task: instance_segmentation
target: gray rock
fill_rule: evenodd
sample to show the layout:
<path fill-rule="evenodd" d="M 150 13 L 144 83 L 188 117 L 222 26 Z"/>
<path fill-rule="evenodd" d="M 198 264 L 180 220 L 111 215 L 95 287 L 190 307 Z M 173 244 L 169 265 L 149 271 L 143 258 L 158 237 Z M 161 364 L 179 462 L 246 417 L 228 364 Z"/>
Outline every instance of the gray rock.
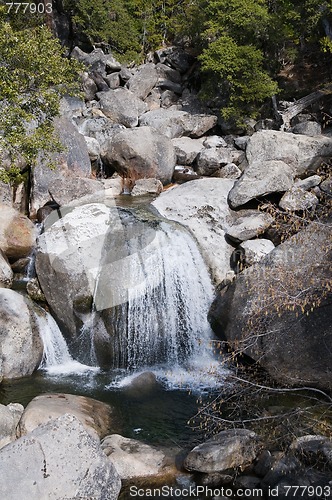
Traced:
<path fill-rule="evenodd" d="M 155 109 L 160 109 L 161 105 L 161 95 L 162 93 L 160 89 L 154 88 L 149 95 L 144 101 L 148 108 L 148 111 L 157 110 Z"/>
<path fill-rule="evenodd" d="M 9 443 L 16 439 L 16 429 L 19 421 L 24 410 L 23 404 L 15 403 L 11 403 L 6 406 L 1 404 L 0 405 L 0 448 L 2 448 Z"/>
<path fill-rule="evenodd" d="M 229 203 L 232 208 L 238 207 L 257 197 L 275 192 L 282 192 L 286 191 L 292 187 L 295 174 L 293 168 L 281 160 L 269 160 L 264 162 L 256 161 L 248 165 L 241 177 L 235 184 L 229 195 Z"/>
<path fill-rule="evenodd" d="M 188 137 L 183 137 L 179 138 L 175 138 L 171 140 L 175 148 L 176 153 L 177 157 L 177 163 L 181 165 L 191 165 L 194 161 L 197 156 L 203 148 L 202 141 L 199 139 L 192 139 Z"/>
<path fill-rule="evenodd" d="M 245 270 L 226 288 L 221 291 L 210 310 L 210 318 L 216 329 L 219 324 L 222 329 L 223 339 L 236 349 L 240 343 L 242 351 L 265 368 L 273 378 L 284 384 L 313 386 L 328 390 L 332 387 L 332 375 L 329 370 L 331 363 L 331 352 L 325 348 L 332 342 L 332 332 L 330 319 L 331 309 L 331 301 L 329 295 L 325 293 L 327 284 L 331 278 L 330 256 L 332 249 L 331 224 L 313 223 L 309 226 L 277 247 L 258 263 Z M 301 307 L 309 311 L 308 315 L 301 312 Z M 310 312 L 312 302 L 316 303 Z"/>
<path fill-rule="evenodd" d="M 220 147 L 216 148 L 208 148 L 201 151 L 197 157 L 196 162 L 196 171 L 198 175 L 212 175 L 216 170 L 225 165 L 232 162 L 233 160 L 232 150 L 229 148 Z"/>
<path fill-rule="evenodd" d="M 187 470 L 207 473 L 218 472 L 222 472 L 232 468 L 243 467 L 250 465 L 256 457 L 260 448 L 258 436 L 252 431 L 244 429 L 235 429 L 231 430 L 223 431 L 204 443 L 195 447 L 188 455 L 184 462 L 184 466 Z"/>
<path fill-rule="evenodd" d="M 104 188 L 103 184 L 99 181 L 91 179 L 86 179 L 78 177 L 76 178 L 72 177 L 68 183 L 68 179 L 56 179 L 50 183 L 48 189 L 52 199 L 60 206 L 66 205 L 75 200 L 77 200 L 86 196 L 100 192 L 104 193 Z"/>
<path fill-rule="evenodd" d="M 46 302 L 46 298 L 41 289 L 37 278 L 33 278 L 28 281 L 28 282 L 26 286 L 26 290 L 29 296 L 33 301 L 38 302 Z"/>
<path fill-rule="evenodd" d="M 227 143 L 222 137 L 214 135 L 215 136 L 210 136 L 205 139 L 203 143 L 203 145 L 207 148 L 212 148 L 227 147 Z"/>
<path fill-rule="evenodd" d="M 249 165 L 254 162 L 260 164 L 266 173 L 269 169 L 264 164 L 269 161 L 274 161 L 278 160 L 282 161 L 294 169 L 297 176 L 301 175 L 309 169 L 314 169 L 320 166 L 321 162 L 321 158 L 329 157 L 332 153 L 332 139 L 325 136 L 321 136 L 313 138 L 303 135 L 277 131 L 270 131 L 266 130 L 253 134 L 250 138 L 247 146 L 246 153 Z"/>
<path fill-rule="evenodd" d="M 175 105 L 178 101 L 178 97 L 173 91 L 169 90 L 164 90 L 166 91 L 163 91 L 160 97 L 160 104 L 162 108 L 170 108 L 170 107 Z M 149 105 L 149 110 L 151 110 L 150 106 Z M 159 108 L 154 108 L 157 109 Z"/>
<path fill-rule="evenodd" d="M 144 100 L 155 86 L 158 80 L 158 74 L 154 64 L 149 63 L 141 66 L 138 69 L 129 80 L 127 84 L 128 87 L 131 92 L 141 99 Z"/>
<path fill-rule="evenodd" d="M 316 195 L 307 191 L 301 187 L 297 187 L 293 186 L 291 189 L 284 194 L 279 203 L 279 206 L 283 209 L 289 211 L 307 210 L 317 205 L 319 201 Z"/>
<path fill-rule="evenodd" d="M 13 281 L 13 272 L 8 260 L 4 253 L 3 253 L 1 249 L 0 250 L 0 288 L 11 288 Z"/>
<path fill-rule="evenodd" d="M 141 126 L 151 126 L 168 137 L 172 138 L 186 136 L 190 136 L 194 138 L 201 137 L 216 124 L 218 118 L 213 115 L 193 115 L 184 111 L 168 109 L 160 109 L 156 110 L 150 111 L 141 116 L 139 122 Z"/>
<path fill-rule="evenodd" d="M 320 184 L 320 188 L 322 191 L 330 196 L 332 196 L 332 178 L 330 177 L 329 177 Z"/>
<path fill-rule="evenodd" d="M 0 334 L 1 338 L 0 347 L 0 377 L 8 379 L 17 378 L 32 374 L 34 370 L 38 367 L 42 359 L 43 349 L 32 301 L 24 297 L 18 293 L 10 289 L 0 288 Z"/>
<path fill-rule="evenodd" d="M 105 79 L 110 89 L 114 90 L 120 87 L 120 77 L 119 73 L 113 73 L 109 75 L 105 78 Z"/>
<path fill-rule="evenodd" d="M 40 157 L 32 172 L 32 189 L 30 205 L 30 216 L 35 218 L 39 208 L 43 206 L 51 200 L 48 190 L 49 185 L 53 180 L 67 178 L 67 183 L 71 177 L 89 177 L 91 174 L 91 164 L 86 143 L 83 135 L 79 133 L 76 127 L 66 118 L 60 117 L 55 120 L 55 128 L 58 134 L 64 149 L 61 153 L 54 153 L 51 157 L 51 168 L 50 163 L 47 159 Z"/>
<path fill-rule="evenodd" d="M 238 166 L 233 163 L 228 163 L 220 169 L 218 173 L 218 177 L 223 178 L 233 179 L 235 180 L 239 178 L 242 174 L 242 172 L 239 168 Z M 216 176 L 215 173 L 214 176 Z"/>
<path fill-rule="evenodd" d="M 60 101 L 60 116 L 65 119 L 67 119 L 74 124 L 74 120 L 81 117 L 86 113 L 86 106 L 84 100 L 78 97 L 66 95 Z M 61 118 L 57 118 L 60 122 L 61 127 Z M 57 127 L 60 133 L 62 131 Z"/>
<path fill-rule="evenodd" d="M 211 271 L 213 278 L 218 282 L 222 281 L 230 271 L 230 258 L 233 248 L 225 240 L 225 232 L 223 228 L 232 217 L 227 201 L 228 194 L 234 182 L 227 179 L 207 179 L 192 180 L 163 193 L 151 204 L 165 217 L 177 221 L 189 228 L 196 239 L 202 251 L 203 256 Z"/>
<path fill-rule="evenodd" d="M 0 205 L 0 247 L 5 255 L 10 259 L 15 260 L 28 256 L 30 254 L 36 243 L 36 232 L 34 224 L 24 215 L 23 215 L 13 208 L 6 205 Z"/>
<path fill-rule="evenodd" d="M 0 181 L 0 204 L 3 205 L 7 205 L 11 207 L 12 207 L 12 200 L 13 196 L 12 194 L 12 190 L 9 184 L 5 183 Z"/>
<path fill-rule="evenodd" d="M 316 122 L 310 121 L 304 121 L 306 122 L 299 123 L 296 125 L 291 129 L 292 133 L 297 134 L 301 134 L 313 137 L 321 135 L 322 131 L 322 128 L 320 124 Z"/>
<path fill-rule="evenodd" d="M 295 182 L 294 186 L 297 187 L 307 190 L 308 190 L 319 185 L 320 184 L 322 180 L 321 176 L 317 175 L 313 175 L 304 179 L 296 179 Z"/>
<path fill-rule="evenodd" d="M 274 244 L 270 240 L 264 239 L 253 239 L 255 240 L 250 240 L 242 242 L 239 247 L 243 252 L 244 260 L 247 265 L 252 265 L 258 262 L 269 253 L 274 249 Z"/>
<path fill-rule="evenodd" d="M 113 434 L 105 438 L 101 444 L 103 450 L 113 464 L 121 479 L 143 478 L 157 475 L 162 471 L 164 463 L 165 457 L 164 453 L 156 448 L 145 444 L 136 440 L 123 437 L 117 434 Z"/>
<path fill-rule="evenodd" d="M 180 72 L 174 69 L 167 65 L 161 63 L 157 63 L 155 67 L 159 78 L 163 80 L 170 80 L 176 83 L 181 83 L 182 78 Z"/>
<path fill-rule="evenodd" d="M 106 65 L 106 69 L 110 71 L 111 72 L 120 72 L 122 68 L 122 67 L 121 63 L 114 58 L 111 54 L 107 54 L 106 56 L 105 54 Z"/>
<path fill-rule="evenodd" d="M 81 76 L 82 83 L 84 94 L 85 100 L 87 101 L 91 101 L 95 99 L 96 94 L 98 91 L 97 85 L 96 84 L 92 78 L 90 78 L 87 72 L 83 72 Z"/>
<path fill-rule="evenodd" d="M 157 179 L 153 178 L 148 178 L 146 179 L 139 179 L 136 181 L 131 193 L 132 196 L 155 195 L 157 195 L 162 192 L 163 188 L 163 185 L 161 181 Z"/>
<path fill-rule="evenodd" d="M 106 161 L 120 174 L 125 177 L 135 180 L 142 178 L 154 178 L 158 179 L 164 184 L 170 183 L 176 162 L 176 157 L 174 147 L 169 139 L 162 135 L 152 128 L 142 126 L 135 129 L 125 130 L 117 134 L 110 143 L 109 148 L 105 155 Z"/>
<path fill-rule="evenodd" d="M 87 146 L 89 157 L 92 162 L 97 160 L 99 158 L 100 154 L 100 145 L 96 138 L 85 136 L 85 139 Z"/>
<path fill-rule="evenodd" d="M 120 78 L 123 82 L 127 82 L 132 76 L 133 74 L 129 69 L 125 67 L 121 67 L 120 74 L 119 72 Z"/>
<path fill-rule="evenodd" d="M 105 115 L 115 123 L 118 123 L 130 128 L 137 126 L 139 117 L 147 110 L 146 104 L 132 92 L 130 90 L 123 88 L 116 89 L 98 93 L 98 97 L 100 100 L 100 108 Z"/>
<path fill-rule="evenodd" d="M 89 118 L 83 121 L 79 126 L 79 130 L 84 136 L 96 139 L 99 143 L 101 152 L 103 151 L 107 142 L 111 139 L 119 132 L 125 129 L 124 125 L 115 124 L 109 119 L 103 115 L 93 118 Z"/>
<path fill-rule="evenodd" d="M 109 56 L 105 55 L 102 49 L 98 48 L 94 49 L 91 53 L 86 53 L 76 46 L 71 52 L 71 56 L 81 62 L 89 68 L 89 70 L 94 71 L 98 73 L 103 76 L 106 76 L 106 65 L 108 61 Z"/>
<path fill-rule="evenodd" d="M 254 238 L 265 232 L 270 226 L 274 221 L 273 217 L 271 215 L 257 211 L 244 211 L 243 215 L 238 211 L 238 216 L 232 224 L 232 225 L 227 228 L 226 231 L 227 236 L 236 242 L 240 242 Z"/>
<path fill-rule="evenodd" d="M 0 451 L 0 460 L 2 473 L 0 479 L 0 488 L 3 498 L 14 500 L 21 500 L 23 491 L 25 500 L 43 500 L 69 498 L 93 498 L 97 500 L 117 500 L 121 485 L 121 481 L 113 465 L 101 449 L 99 442 L 90 436 L 79 421 L 73 415 L 64 415 L 59 418 L 39 427 L 29 434 L 8 445 Z"/>
<path fill-rule="evenodd" d="M 163 90 L 166 90 L 171 91 L 175 94 L 177 95 L 181 95 L 183 89 L 181 84 L 173 82 L 174 81 L 168 80 L 163 80 L 158 82 L 157 87 Z"/>
<path fill-rule="evenodd" d="M 40 395 L 32 399 L 25 409 L 18 426 L 17 434 L 19 437 L 28 434 L 38 427 L 65 414 L 74 415 L 82 424 L 88 433 L 96 439 L 105 437 L 109 433 L 112 422 L 111 418 L 112 410 L 107 404 L 88 397 L 69 394 L 54 393 Z"/>
<path fill-rule="evenodd" d="M 128 397 L 135 399 L 142 399 L 147 397 L 151 397 L 151 394 L 156 391 L 156 389 L 160 388 L 160 384 L 158 382 L 154 373 L 147 371 L 133 377 L 128 384 L 123 387 L 123 390 Z"/>
<path fill-rule="evenodd" d="M 251 136 L 239 136 L 241 137 L 236 137 L 234 141 L 235 145 L 235 146 L 244 151 L 246 149 L 248 141 L 249 141 L 250 137 Z"/>

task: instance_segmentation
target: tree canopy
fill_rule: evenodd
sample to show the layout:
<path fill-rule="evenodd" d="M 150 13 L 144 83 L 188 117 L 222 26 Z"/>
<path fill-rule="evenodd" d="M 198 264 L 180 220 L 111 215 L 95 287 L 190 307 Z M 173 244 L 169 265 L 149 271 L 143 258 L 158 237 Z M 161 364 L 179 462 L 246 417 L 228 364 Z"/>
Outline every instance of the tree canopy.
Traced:
<path fill-rule="evenodd" d="M 14 166 L 17 160 L 29 166 L 33 165 L 39 151 L 48 152 L 60 147 L 53 135 L 52 118 L 58 114 L 60 99 L 65 93 L 78 92 L 78 74 L 80 67 L 76 62 L 64 58 L 60 44 L 52 35 L 50 31 L 46 26 L 16 27 L 9 22 L 4 8 L 0 8 L 0 94 L 1 98 L 0 105 L 1 109 L 0 120 L 0 154 L 10 158 L 11 167 L 0 172 L 1 178 L 7 181 L 18 176 L 18 169 Z"/>

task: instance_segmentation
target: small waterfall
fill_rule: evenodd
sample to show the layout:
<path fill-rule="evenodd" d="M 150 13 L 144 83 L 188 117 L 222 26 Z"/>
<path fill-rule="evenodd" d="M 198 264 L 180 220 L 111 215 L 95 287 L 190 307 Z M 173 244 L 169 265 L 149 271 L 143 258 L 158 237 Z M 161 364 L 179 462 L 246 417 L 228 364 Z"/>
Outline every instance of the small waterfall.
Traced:
<path fill-rule="evenodd" d="M 32 279 L 36 277 L 35 267 L 36 253 L 36 247 L 34 247 L 31 253 L 28 257 L 28 263 L 26 267 L 25 272 L 24 279 L 23 277 L 24 282 L 28 282 Z M 36 237 L 38 237 L 41 233 L 43 229 L 43 224 L 41 223 L 35 223 L 36 233 Z"/>
<path fill-rule="evenodd" d="M 75 373 L 88 370 L 95 370 L 98 368 L 89 367 L 74 360 L 70 354 L 65 340 L 57 324 L 51 315 L 43 310 L 43 313 L 36 314 L 36 318 L 44 348 L 42 361 L 38 369 L 43 369 L 50 373 Z"/>

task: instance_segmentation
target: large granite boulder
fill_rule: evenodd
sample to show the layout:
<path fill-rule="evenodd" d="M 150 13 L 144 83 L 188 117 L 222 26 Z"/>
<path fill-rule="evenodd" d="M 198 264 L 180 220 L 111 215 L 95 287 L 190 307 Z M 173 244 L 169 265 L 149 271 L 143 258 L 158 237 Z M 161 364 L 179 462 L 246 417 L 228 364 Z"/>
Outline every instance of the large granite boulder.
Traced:
<path fill-rule="evenodd" d="M 7 405 L 0 404 L 0 448 L 17 439 L 16 432 L 17 426 L 24 410 L 23 404 L 15 403 L 11 403 Z"/>
<path fill-rule="evenodd" d="M 309 385 L 330 390 L 332 386 L 331 364 L 332 360 L 329 346 L 332 341 L 332 330 L 330 318 L 332 307 L 331 289 L 332 267 L 331 263 L 332 251 L 332 231 L 330 223 L 312 223 L 308 227 L 274 249 L 263 260 L 242 272 L 236 280 L 221 290 L 210 310 L 210 319 L 215 329 L 235 350 L 245 354 L 256 361 L 269 372 L 272 377 L 281 383 L 293 385 Z"/>
<path fill-rule="evenodd" d="M 132 92 L 138 97 L 143 100 L 146 98 L 157 83 L 158 79 L 158 73 L 156 68 L 154 64 L 149 63 L 141 66 L 138 69 L 131 77 L 127 83 L 127 86 L 131 92 Z"/>
<path fill-rule="evenodd" d="M 19 293 L 9 289 L 4 288 L 0 288 L 0 377 L 9 379 L 22 377 L 31 374 L 39 365 L 41 361 L 43 352 L 43 346 L 40 336 L 37 318 L 32 301 L 24 297 Z"/>
<path fill-rule="evenodd" d="M 209 267 L 215 281 L 219 282 L 226 278 L 230 271 L 230 257 L 234 248 L 225 240 L 225 227 L 230 224 L 234 215 L 227 204 L 227 196 L 235 181 L 224 179 L 206 179 L 193 180 L 162 193 L 152 204 L 164 217 L 179 222 L 190 229 L 199 245 L 206 263 Z"/>
<path fill-rule="evenodd" d="M 11 260 L 15 260 L 26 257 L 30 254 L 36 243 L 36 232 L 34 224 L 25 216 L 13 208 L 6 205 L 0 205 L 0 247 L 4 254 Z"/>
<path fill-rule="evenodd" d="M 30 216 L 35 218 L 39 208 L 52 200 L 51 196 L 48 191 L 49 186 L 54 180 L 59 180 L 65 184 L 70 184 L 72 178 L 81 177 L 89 177 L 91 174 L 91 164 L 86 142 L 84 136 L 78 132 L 77 128 L 72 124 L 70 120 L 64 117 L 55 118 L 54 126 L 64 150 L 59 153 L 52 154 L 50 158 L 40 158 L 33 170 L 32 175 L 32 187 L 30 205 Z"/>
<path fill-rule="evenodd" d="M 174 147 L 170 139 L 162 135 L 151 127 L 142 127 L 134 129 L 125 130 L 119 133 L 110 141 L 108 150 L 105 154 L 105 161 L 124 177 L 134 180 L 145 178 L 157 178 L 164 184 L 170 184 L 176 162 L 176 156 Z"/>
<path fill-rule="evenodd" d="M 68 394 L 56 393 L 54 394 L 43 394 L 36 397 L 28 404 L 24 411 L 18 426 L 18 436 L 22 436 L 27 434 L 39 426 L 66 414 L 74 415 L 83 425 L 87 432 L 97 439 L 105 437 L 111 429 L 111 408 L 106 404 L 94 399 L 83 396 Z"/>
<path fill-rule="evenodd" d="M 7 258 L 4 253 L 0 249 L 0 288 L 11 288 L 11 287 L 13 280 L 13 272 Z"/>
<path fill-rule="evenodd" d="M 146 104 L 130 90 L 123 88 L 119 88 L 117 89 L 98 93 L 98 97 L 100 100 L 100 108 L 105 115 L 115 123 L 118 123 L 130 128 L 138 126 L 138 119 L 147 109 Z"/>
<path fill-rule="evenodd" d="M 99 441 L 91 436 L 75 416 L 66 414 L 39 427 L 27 435 L 22 437 L 0 450 L 0 464 L 2 472 L 0 478 L 0 490 L 4 499 L 21 500 L 23 496 L 25 500 L 74 499 L 117 500 L 121 486 L 121 481 L 113 465 L 101 449 Z"/>

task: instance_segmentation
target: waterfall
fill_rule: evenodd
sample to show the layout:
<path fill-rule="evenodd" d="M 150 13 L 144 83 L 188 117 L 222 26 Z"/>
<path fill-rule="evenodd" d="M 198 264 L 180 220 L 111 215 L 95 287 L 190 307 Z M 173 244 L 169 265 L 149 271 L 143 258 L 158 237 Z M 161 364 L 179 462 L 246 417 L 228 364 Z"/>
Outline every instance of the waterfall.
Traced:
<path fill-rule="evenodd" d="M 207 314 L 213 299 L 213 288 L 207 268 L 192 236 L 179 224 L 160 219 L 149 228 L 145 221 L 140 231 L 135 223 L 124 233 L 122 247 L 126 246 L 126 252 L 121 251 L 122 257 L 116 260 L 114 256 L 119 254 L 119 248 L 111 249 L 115 239 L 106 242 L 107 258 L 102 262 L 94 296 L 94 306 L 96 311 L 101 311 L 95 328 L 101 330 L 102 321 L 110 334 L 113 366 L 126 368 L 129 372 L 140 371 L 147 368 L 162 369 L 172 373 L 184 369 L 194 371 L 198 366 L 207 373 L 212 366 L 216 366 L 211 347 L 212 331 L 207 319 Z M 105 342 L 101 350 L 99 358 L 105 354 Z M 98 344 L 94 348 L 98 359 Z"/>
<path fill-rule="evenodd" d="M 36 251 L 36 247 L 34 247 L 28 257 L 28 263 L 25 270 L 25 274 L 23 280 L 24 282 L 28 282 L 36 276 L 35 267 Z M 35 223 L 36 235 L 37 239 L 41 233 L 43 229 L 43 224 L 41 223 Z"/>
<path fill-rule="evenodd" d="M 74 360 L 70 354 L 65 340 L 57 324 L 51 315 L 44 311 L 36 314 L 36 319 L 43 344 L 43 357 L 39 369 L 43 369 L 50 373 L 75 373 L 88 370 L 96 370 L 96 368 L 84 365 Z"/>

